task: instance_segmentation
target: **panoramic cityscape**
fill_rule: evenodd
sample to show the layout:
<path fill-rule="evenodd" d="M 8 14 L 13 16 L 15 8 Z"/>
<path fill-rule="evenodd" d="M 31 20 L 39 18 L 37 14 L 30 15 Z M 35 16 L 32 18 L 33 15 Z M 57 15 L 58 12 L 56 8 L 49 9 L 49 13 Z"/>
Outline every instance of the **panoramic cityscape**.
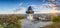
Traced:
<path fill-rule="evenodd" d="M 0 0 L 0 28 L 60 28 L 60 0 Z"/>

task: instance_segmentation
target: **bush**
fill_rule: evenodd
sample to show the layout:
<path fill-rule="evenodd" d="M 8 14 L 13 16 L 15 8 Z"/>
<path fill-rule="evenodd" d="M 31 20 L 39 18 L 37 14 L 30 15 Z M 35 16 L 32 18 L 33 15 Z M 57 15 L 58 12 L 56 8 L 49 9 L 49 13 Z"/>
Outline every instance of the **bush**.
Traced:
<path fill-rule="evenodd" d="M 22 16 L 17 16 L 17 19 L 24 19 L 26 17 Z"/>
<path fill-rule="evenodd" d="M 4 25 L 0 24 L 0 28 L 4 28 Z"/>
<path fill-rule="evenodd" d="M 52 22 L 55 22 L 53 24 L 42 27 L 43 28 L 60 28 L 60 16 L 55 16 L 52 18 Z"/>
<path fill-rule="evenodd" d="M 13 15 L 9 16 L 2 16 L 2 19 L 0 16 L 0 25 L 1 23 L 0 28 L 21 28 L 21 24 L 20 19 L 17 18 L 17 16 Z M 21 18 L 21 17 L 20 16 L 20 18 Z M 5 24 L 4 25 L 4 23 L 5 23 Z M 5 27 L 5 25 L 6 25 L 6 26 Z"/>
<path fill-rule="evenodd" d="M 52 18 L 52 22 L 60 22 L 60 17 L 58 16 L 56 16 Z"/>

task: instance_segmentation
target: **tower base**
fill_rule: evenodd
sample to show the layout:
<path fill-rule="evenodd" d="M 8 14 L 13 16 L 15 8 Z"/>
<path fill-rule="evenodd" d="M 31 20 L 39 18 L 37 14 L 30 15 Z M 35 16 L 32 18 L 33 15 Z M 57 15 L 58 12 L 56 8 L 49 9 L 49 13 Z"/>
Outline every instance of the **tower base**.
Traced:
<path fill-rule="evenodd" d="M 27 19 L 32 20 L 33 20 L 33 14 L 28 14 L 27 17 Z"/>

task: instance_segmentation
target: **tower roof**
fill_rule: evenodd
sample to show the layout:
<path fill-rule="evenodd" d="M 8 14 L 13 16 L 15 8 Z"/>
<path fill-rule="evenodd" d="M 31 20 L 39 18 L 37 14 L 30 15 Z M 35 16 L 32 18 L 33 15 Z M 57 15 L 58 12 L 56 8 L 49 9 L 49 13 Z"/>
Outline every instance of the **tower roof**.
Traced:
<path fill-rule="evenodd" d="M 27 11 L 25 12 L 29 14 L 30 13 L 34 13 L 34 11 L 33 11 L 31 6 L 29 6 Z"/>
<path fill-rule="evenodd" d="M 32 10 L 32 7 L 30 6 L 29 5 L 28 10 Z"/>

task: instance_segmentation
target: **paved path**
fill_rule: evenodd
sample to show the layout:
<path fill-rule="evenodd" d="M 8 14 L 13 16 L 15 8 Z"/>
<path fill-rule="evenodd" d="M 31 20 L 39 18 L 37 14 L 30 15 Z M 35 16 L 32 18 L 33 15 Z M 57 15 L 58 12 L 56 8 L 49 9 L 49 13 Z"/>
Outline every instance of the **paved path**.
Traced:
<path fill-rule="evenodd" d="M 53 22 L 40 22 L 42 21 L 37 22 L 33 22 L 29 20 L 25 19 L 24 19 L 20 21 L 22 22 L 22 28 L 36 28 L 43 27 L 43 26 L 51 24 Z"/>

